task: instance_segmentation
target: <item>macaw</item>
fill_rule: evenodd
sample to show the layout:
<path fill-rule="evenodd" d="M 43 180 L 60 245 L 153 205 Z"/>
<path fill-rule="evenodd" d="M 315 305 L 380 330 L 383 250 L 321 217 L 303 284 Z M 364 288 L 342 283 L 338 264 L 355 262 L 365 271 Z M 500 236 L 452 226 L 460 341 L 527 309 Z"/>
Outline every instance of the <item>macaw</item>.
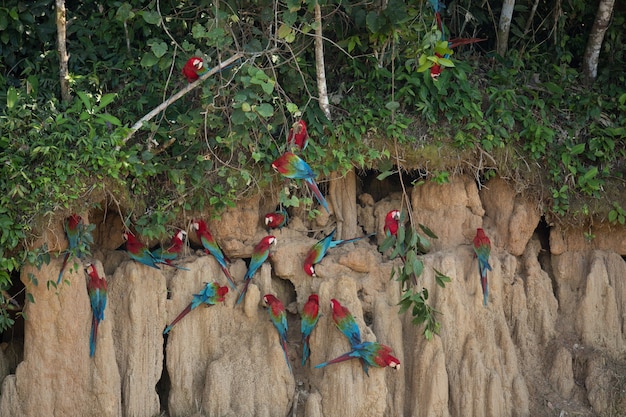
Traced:
<path fill-rule="evenodd" d="M 225 301 L 225 295 L 229 292 L 228 287 L 224 286 L 220 286 L 218 282 L 212 282 L 206 284 L 203 290 L 197 294 L 193 294 L 193 298 L 190 304 L 173 320 L 171 324 L 167 326 L 163 333 L 167 335 L 174 325 L 190 312 L 203 303 L 209 306 Z"/>
<path fill-rule="evenodd" d="M 104 319 L 104 311 L 106 307 L 107 299 L 107 283 L 105 278 L 100 278 L 94 265 L 88 263 L 85 268 L 89 278 L 87 282 L 87 288 L 92 310 L 92 322 L 90 338 L 90 357 L 94 356 L 96 347 L 98 328 L 99 323 Z"/>
<path fill-rule="evenodd" d="M 272 163 L 272 167 L 285 177 L 292 179 L 303 179 L 314 194 L 316 198 L 329 214 L 329 209 L 328 204 L 324 197 L 321 193 L 314 179 L 316 176 L 309 165 L 303 160 L 303 159 L 291 152 L 286 152 Z"/>
<path fill-rule="evenodd" d="M 157 265 L 158 261 L 152 253 L 144 244 L 140 242 L 132 232 L 124 232 L 123 237 L 126 241 L 126 249 L 129 256 L 132 259 L 143 264 L 156 269 L 160 269 Z"/>
<path fill-rule="evenodd" d="M 283 209 L 270 213 L 267 213 L 264 218 L 264 222 L 268 231 L 272 229 L 282 229 L 288 223 L 289 219 L 287 212 Z"/>
<path fill-rule="evenodd" d="M 491 250 L 491 246 L 490 239 L 485 234 L 483 228 L 478 228 L 476 235 L 473 240 L 473 244 L 475 255 L 478 260 L 479 271 L 481 279 L 481 284 L 483 295 L 483 303 L 485 307 L 487 305 L 488 293 L 487 270 L 491 271 L 492 269 L 489 263 L 489 259 Z"/>
<path fill-rule="evenodd" d="M 445 53 L 435 52 L 435 56 L 438 58 L 448 59 L 452 52 L 451 50 L 456 47 L 486 40 L 482 38 L 455 38 L 448 41 L 445 32 L 445 28 L 443 24 L 440 12 L 446 6 L 438 0 L 428 0 L 435 13 L 435 17 L 437 28 L 441 33 L 441 41 L 447 43 L 437 47 L 435 49 L 440 48 L 447 49 L 449 53 Z M 430 75 L 432 79 L 436 81 L 441 74 L 443 67 L 437 59 L 430 68 Z"/>
<path fill-rule="evenodd" d="M 62 276 L 70 256 L 74 250 L 75 253 L 80 242 L 83 224 L 82 217 L 76 214 L 73 214 L 67 218 L 64 223 L 64 228 L 68 241 L 68 247 L 66 250 L 61 269 L 58 276 L 57 285 L 61 282 Z M 76 256 L 80 257 L 82 253 L 76 253 Z"/>
<path fill-rule="evenodd" d="M 317 294 L 311 294 L 308 298 L 307 302 L 304 305 L 301 315 L 301 328 L 303 348 L 302 362 L 302 366 L 304 366 L 310 354 L 310 343 L 309 345 L 310 336 L 319 319 L 319 298 Z"/>
<path fill-rule="evenodd" d="M 400 211 L 395 209 L 388 212 L 385 218 L 384 231 L 386 236 L 397 236 L 398 229 L 399 227 Z"/>
<path fill-rule="evenodd" d="M 242 301 L 247 291 L 249 285 L 255 273 L 263 263 L 269 257 L 270 253 L 269 247 L 277 242 L 275 236 L 270 235 L 262 238 L 260 242 L 254 248 L 249 266 L 244 278 L 244 286 L 237 301 L 237 305 Z"/>
<path fill-rule="evenodd" d="M 227 262 L 230 262 L 221 249 L 213 237 L 204 221 L 199 219 L 192 223 L 192 227 L 196 232 L 201 241 L 206 253 L 213 255 L 224 273 L 231 287 L 236 290 L 236 286 L 230 273 L 227 266 Z"/>
<path fill-rule="evenodd" d="M 347 308 L 341 305 L 339 301 L 335 299 L 331 299 L 332 319 L 339 330 L 349 339 L 351 346 L 357 345 L 361 343 L 361 337 L 359 328 L 353 316 Z"/>
<path fill-rule="evenodd" d="M 287 139 L 287 146 L 296 146 L 302 151 L 307 147 L 308 143 L 309 136 L 307 130 L 307 126 L 304 120 L 299 120 L 293 124 L 289 131 Z"/>
<path fill-rule="evenodd" d="M 338 240 L 334 241 L 332 240 L 337 229 L 334 229 L 329 235 L 319 241 L 311 247 L 304 260 L 304 271 L 310 276 L 316 276 L 315 272 L 314 265 L 320 262 L 326 254 L 328 250 L 343 244 L 352 242 L 371 237 L 376 234 L 370 234 L 366 236 L 343 240 Z"/>
<path fill-rule="evenodd" d="M 399 223 L 401 216 L 400 212 L 394 209 L 388 212 L 385 218 L 384 230 L 386 237 L 393 236 L 397 236 L 398 230 L 400 223 Z M 417 277 L 413 271 L 411 274 L 413 284 L 417 286 Z M 406 264 L 406 257 L 403 255 L 399 255 L 404 264 Z M 404 248 L 404 243 L 402 243 L 402 248 Z"/>
<path fill-rule="evenodd" d="M 287 343 L 287 332 L 288 328 L 285 309 L 281 301 L 271 294 L 266 294 L 263 298 L 265 303 L 268 305 L 269 309 L 268 311 L 272 322 L 278 333 L 281 346 L 284 352 L 285 358 L 290 372 L 293 372 L 288 358 Z"/>
<path fill-rule="evenodd" d="M 203 75 L 208 72 L 208 68 L 204 67 L 204 63 L 202 58 L 196 56 L 192 56 L 185 64 L 182 70 L 182 73 L 185 77 L 189 83 L 191 83 L 199 79 Z"/>
<path fill-rule="evenodd" d="M 155 250 L 153 254 L 158 263 L 164 263 L 170 266 L 185 270 L 189 270 L 189 269 L 177 266 L 171 262 L 176 259 L 182 250 L 187 233 L 182 230 L 180 230 L 172 237 L 170 246 L 167 248 L 162 247 Z"/>
<path fill-rule="evenodd" d="M 364 369 L 368 377 L 367 367 L 371 366 L 378 368 L 390 367 L 396 370 L 400 368 L 400 362 L 398 359 L 391 355 L 392 349 L 385 345 L 375 342 L 363 342 L 363 343 L 352 346 L 352 350 L 332 360 L 316 365 L 315 368 L 321 368 L 331 364 L 337 363 L 357 358 L 364 364 Z"/>

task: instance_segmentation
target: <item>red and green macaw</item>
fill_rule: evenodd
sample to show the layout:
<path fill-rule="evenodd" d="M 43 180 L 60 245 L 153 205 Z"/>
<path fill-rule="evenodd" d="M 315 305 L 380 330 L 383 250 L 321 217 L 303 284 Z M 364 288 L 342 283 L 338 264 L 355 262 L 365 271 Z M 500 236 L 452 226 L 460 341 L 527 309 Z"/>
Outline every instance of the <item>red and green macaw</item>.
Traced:
<path fill-rule="evenodd" d="M 189 270 L 189 269 L 177 266 L 171 262 L 176 259 L 182 250 L 187 233 L 182 230 L 180 230 L 172 237 L 170 245 L 167 249 L 162 247 L 155 250 L 153 254 L 158 263 L 164 263 L 170 266 L 185 270 Z"/>
<path fill-rule="evenodd" d="M 367 370 L 369 366 L 379 368 L 390 367 L 394 369 L 400 369 L 400 361 L 392 355 L 392 349 L 385 345 L 375 342 L 363 342 L 363 343 L 352 346 L 352 350 L 332 360 L 316 365 L 315 368 L 321 368 L 329 365 L 353 359 L 359 359 L 363 364 L 364 370 L 369 377 L 369 375 Z"/>
<path fill-rule="evenodd" d="M 96 347 L 98 328 L 100 321 L 104 320 L 104 313 L 107 301 L 107 283 L 105 278 L 100 278 L 94 264 L 88 263 L 85 268 L 89 278 L 87 282 L 87 288 L 92 311 L 92 322 L 90 338 L 90 357 L 94 356 Z"/>
<path fill-rule="evenodd" d="M 307 302 L 304 305 L 301 315 L 301 328 L 303 348 L 302 362 L 302 366 L 304 366 L 310 354 L 310 346 L 309 342 L 311 334 L 319 319 L 319 298 L 317 294 L 311 294 L 308 298 Z"/>
<path fill-rule="evenodd" d="M 459 46 L 480 42 L 486 40 L 482 38 L 456 38 L 448 40 L 445 34 L 445 28 L 442 21 L 441 14 L 441 10 L 446 7 L 440 0 L 428 0 L 435 13 L 435 19 L 437 28 L 441 34 L 441 42 L 438 42 L 435 48 L 435 58 L 431 67 L 430 68 L 430 75 L 433 80 L 437 80 L 445 66 L 453 66 L 449 59 L 453 49 Z"/>
<path fill-rule="evenodd" d="M 123 233 L 123 237 L 126 241 L 126 249 L 128 254 L 130 258 L 145 265 L 157 269 L 161 269 L 157 266 L 158 260 L 154 256 L 150 250 L 140 241 L 136 237 L 132 232 L 127 231 Z"/>
<path fill-rule="evenodd" d="M 208 68 L 205 66 L 202 58 L 196 56 L 192 56 L 185 64 L 182 70 L 182 73 L 185 77 L 189 83 L 191 83 L 199 79 L 203 75 L 208 72 Z"/>
<path fill-rule="evenodd" d="M 244 278 L 244 286 L 237 301 L 237 305 L 242 301 L 247 291 L 249 285 L 254 275 L 261 265 L 267 260 L 270 255 L 270 246 L 276 243 L 276 239 L 275 236 L 270 235 L 262 238 L 260 242 L 254 248 L 249 266 Z"/>
<path fill-rule="evenodd" d="M 314 179 L 316 175 L 311 168 L 303 159 L 291 152 L 286 152 L 272 163 L 272 167 L 286 178 L 295 179 L 303 179 L 314 194 L 316 198 L 329 214 L 329 207 L 327 202 L 321 193 Z"/>
<path fill-rule="evenodd" d="M 305 272 L 310 276 L 316 276 L 315 272 L 314 265 L 320 262 L 326 254 L 328 250 L 343 244 L 356 241 L 373 236 L 374 234 L 370 234 L 366 236 L 343 240 L 339 240 L 333 241 L 334 234 L 337 232 L 335 228 L 329 235 L 319 241 L 311 247 L 305 258 L 303 266 Z"/>
<path fill-rule="evenodd" d="M 286 362 L 291 373 L 293 371 L 288 358 L 287 341 L 287 332 L 288 328 L 285 308 L 284 307 L 281 301 L 271 294 L 266 294 L 263 298 L 265 303 L 269 306 L 268 310 L 272 323 L 278 332 L 280 343 L 284 353 Z"/>
<path fill-rule="evenodd" d="M 485 234 L 483 228 L 478 228 L 476 235 L 473 240 L 473 246 L 475 255 L 478 260 L 479 271 L 481 279 L 481 284 L 483 295 L 483 303 L 486 307 L 488 296 L 488 290 L 487 271 L 491 271 L 492 269 L 489 263 L 489 259 L 491 250 L 491 243 L 489 238 Z"/>
<path fill-rule="evenodd" d="M 384 231 L 386 236 L 397 236 L 399 225 L 400 215 L 400 211 L 395 209 L 388 212 L 385 218 Z"/>
<path fill-rule="evenodd" d="M 173 320 L 171 324 L 167 326 L 163 333 L 164 334 L 168 334 L 172 327 L 190 312 L 202 304 L 209 306 L 225 301 L 225 295 L 229 292 L 228 287 L 224 286 L 220 286 L 218 282 L 210 282 L 212 283 L 207 283 L 201 292 L 197 294 L 193 294 L 193 298 L 191 303 Z"/>
<path fill-rule="evenodd" d="M 57 285 L 61 282 L 63 273 L 71 254 L 76 251 L 80 242 L 81 230 L 83 224 L 82 217 L 76 214 L 73 214 L 67 218 L 64 223 L 64 228 L 68 241 L 68 247 L 65 251 L 65 255 L 63 261 L 62 266 L 57 279 Z M 75 253 L 77 257 L 81 254 Z"/>
<path fill-rule="evenodd" d="M 287 224 L 289 220 L 288 213 L 283 209 L 281 209 L 271 213 L 267 213 L 264 217 L 264 222 L 268 231 L 272 229 L 282 229 Z"/>
<path fill-rule="evenodd" d="M 230 262 L 221 249 L 213 237 L 204 221 L 199 219 L 192 222 L 192 227 L 196 232 L 207 254 L 211 254 L 216 260 L 227 278 L 228 281 L 231 288 L 236 289 L 236 286 L 232 277 L 228 269 L 227 262 Z"/>
<path fill-rule="evenodd" d="M 292 147 L 296 147 L 302 151 L 307 147 L 308 143 L 309 136 L 307 130 L 307 126 L 304 120 L 299 120 L 293 124 L 289 131 L 287 139 L 287 145 Z"/>
<path fill-rule="evenodd" d="M 333 321 L 339 330 L 347 337 L 352 347 L 361 343 L 361 337 L 359 328 L 354 318 L 349 309 L 341 305 L 339 301 L 333 298 L 331 301 L 332 317 Z"/>

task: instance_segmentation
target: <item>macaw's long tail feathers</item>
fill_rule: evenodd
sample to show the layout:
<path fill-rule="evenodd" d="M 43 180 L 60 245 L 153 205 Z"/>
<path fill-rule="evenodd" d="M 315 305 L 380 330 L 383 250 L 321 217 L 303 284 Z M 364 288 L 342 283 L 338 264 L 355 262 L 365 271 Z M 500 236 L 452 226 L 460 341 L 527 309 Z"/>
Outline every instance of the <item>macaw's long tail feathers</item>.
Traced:
<path fill-rule="evenodd" d="M 483 277 L 481 277 L 481 283 L 483 295 L 483 302 L 484 306 L 487 306 L 488 292 L 488 284 L 487 277 L 486 275 Z"/>
<path fill-rule="evenodd" d="M 220 265 L 227 279 L 229 284 L 233 290 L 237 290 L 236 286 L 229 271 L 227 267 Z"/>
<path fill-rule="evenodd" d="M 309 337 L 305 337 L 303 341 L 303 347 L 302 362 L 302 366 L 304 366 L 310 355 Z"/>
<path fill-rule="evenodd" d="M 353 359 L 355 358 L 350 354 L 353 352 L 347 352 L 336 358 L 326 362 L 324 362 L 315 366 L 315 368 L 321 368 L 331 364 L 333 364 Z"/>
<path fill-rule="evenodd" d="M 487 40 L 486 38 L 455 38 L 450 40 L 449 41 L 449 48 L 452 49 L 461 46 L 475 43 L 480 42 Z"/>
<path fill-rule="evenodd" d="M 284 354 L 287 365 L 291 373 L 293 372 L 292 369 L 291 365 L 289 361 L 287 350 L 287 347 L 286 340 L 281 339 L 281 344 Z"/>
<path fill-rule="evenodd" d="M 192 304 L 189 304 L 174 320 L 171 324 L 167 326 L 163 333 L 163 334 L 167 334 L 177 322 L 178 322 L 192 310 Z"/>
<path fill-rule="evenodd" d="M 95 353 L 97 336 L 98 329 L 98 325 L 99 323 L 95 316 L 92 319 L 92 325 L 90 337 L 90 357 L 93 357 Z"/>
<path fill-rule="evenodd" d="M 328 214 L 329 213 L 330 213 L 328 204 L 326 200 L 320 191 L 315 181 L 309 178 L 306 178 L 305 181 L 308 186 L 314 194 L 319 203 L 324 207 Z"/>
<path fill-rule="evenodd" d="M 157 259 L 155 262 L 159 264 L 163 264 L 180 270 L 190 271 L 190 269 L 173 264 L 170 260 L 164 259 Z"/>
<path fill-rule="evenodd" d="M 247 291 L 249 285 L 251 281 L 251 279 L 247 279 L 244 283 L 244 286 L 237 300 L 236 304 L 240 304 L 243 299 L 244 298 Z"/>
<path fill-rule="evenodd" d="M 70 252 L 67 252 L 64 257 L 64 258 L 59 274 L 57 281 L 57 285 L 59 285 L 62 279 L 63 274 L 69 258 L 70 256 Z"/>

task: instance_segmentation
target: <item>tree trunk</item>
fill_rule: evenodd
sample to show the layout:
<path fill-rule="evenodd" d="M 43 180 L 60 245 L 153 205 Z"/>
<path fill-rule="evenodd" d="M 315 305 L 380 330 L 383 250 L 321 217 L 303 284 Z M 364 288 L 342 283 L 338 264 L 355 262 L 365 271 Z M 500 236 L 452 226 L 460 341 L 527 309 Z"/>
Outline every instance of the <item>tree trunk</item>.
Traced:
<path fill-rule="evenodd" d="M 497 53 L 502 56 L 505 55 L 508 48 L 508 40 L 512 18 L 513 13 L 515 4 L 515 0 L 504 0 L 498 27 L 497 36 Z"/>
<path fill-rule="evenodd" d="M 71 99 L 68 76 L 68 64 L 69 56 L 66 49 L 66 15 L 65 0 L 56 0 L 56 15 L 57 37 L 57 48 L 59 56 L 59 75 L 62 101 L 69 102 Z"/>
<path fill-rule="evenodd" d="M 595 80 L 597 75 L 598 60 L 604 36 L 609 25 L 614 6 L 615 0 L 600 0 L 595 20 L 591 30 L 583 60 L 583 72 L 587 79 L 591 82 Z"/>
<path fill-rule="evenodd" d="M 322 28 L 321 9 L 318 1 L 315 4 L 315 20 L 317 24 L 316 30 L 315 43 L 316 70 L 319 101 L 319 106 L 330 121 L 331 117 L 326 81 L 325 70 L 324 55 L 323 38 Z"/>

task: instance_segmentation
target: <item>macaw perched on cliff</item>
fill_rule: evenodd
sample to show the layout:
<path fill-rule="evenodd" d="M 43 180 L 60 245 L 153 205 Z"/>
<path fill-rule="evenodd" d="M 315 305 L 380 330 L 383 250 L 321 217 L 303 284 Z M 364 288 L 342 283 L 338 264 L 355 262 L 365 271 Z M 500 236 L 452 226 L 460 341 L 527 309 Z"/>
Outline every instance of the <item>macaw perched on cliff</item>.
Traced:
<path fill-rule="evenodd" d="M 433 80 L 437 80 L 445 66 L 454 66 L 449 60 L 453 48 L 486 40 L 482 38 L 456 38 L 448 40 L 445 31 L 441 16 L 441 10 L 446 6 L 438 0 L 428 0 L 435 13 L 435 19 L 437 28 L 441 33 L 441 42 L 438 42 L 435 48 L 435 56 L 437 57 L 430 68 L 430 75 Z"/>
<path fill-rule="evenodd" d="M 272 163 L 272 167 L 285 177 L 292 179 L 303 179 L 314 194 L 319 203 L 323 206 L 329 214 L 329 207 L 327 202 L 321 193 L 314 179 L 316 175 L 305 161 L 298 156 L 291 152 L 286 152 Z"/>
<path fill-rule="evenodd" d="M 489 238 L 485 234 L 483 228 L 478 228 L 476 235 L 473 240 L 473 246 L 475 255 L 478 260 L 479 271 L 481 279 L 481 284 L 483 295 L 483 303 L 486 307 L 488 296 L 488 291 L 487 270 L 491 271 L 492 269 L 489 263 L 489 259 L 491 250 L 491 243 Z"/>
<path fill-rule="evenodd" d="M 107 283 L 105 278 L 100 278 L 94 265 L 88 263 L 85 268 L 89 278 L 87 282 L 87 288 L 92 311 L 92 322 L 90 338 L 90 357 L 94 356 L 96 347 L 98 328 L 100 321 L 104 320 L 104 313 L 107 301 Z"/>
<path fill-rule="evenodd" d="M 167 249 L 162 247 L 155 250 L 153 254 L 158 263 L 164 263 L 170 266 L 189 271 L 189 269 L 174 265 L 172 261 L 176 259 L 182 250 L 187 233 L 182 230 L 180 230 L 172 237 L 170 245 Z"/>
<path fill-rule="evenodd" d="M 287 224 L 289 220 L 288 213 L 283 209 L 274 212 L 268 213 L 264 216 L 264 222 L 268 231 L 272 229 L 282 229 Z"/>
<path fill-rule="evenodd" d="M 317 294 L 311 294 L 308 298 L 307 302 L 304 305 L 301 315 L 301 328 L 303 348 L 302 362 L 302 366 L 304 366 L 310 354 L 310 343 L 309 345 L 310 336 L 319 319 L 319 298 Z"/>
<path fill-rule="evenodd" d="M 385 218 L 384 231 L 386 236 L 397 236 L 399 225 L 400 215 L 400 211 L 395 209 L 388 212 Z"/>
<path fill-rule="evenodd" d="M 82 217 L 76 214 L 73 214 L 67 218 L 64 223 L 64 228 L 68 241 L 68 247 L 66 250 L 62 265 L 57 280 L 57 285 L 61 282 L 63 273 L 71 254 L 76 251 L 80 242 L 81 231 L 83 224 Z M 81 253 L 76 253 L 76 256 L 80 257 Z"/>
<path fill-rule="evenodd" d="M 332 360 L 316 365 L 315 368 L 321 368 L 329 365 L 353 359 L 360 359 L 363 364 L 364 362 L 364 369 L 368 377 L 367 367 L 371 366 L 378 368 L 390 367 L 394 369 L 400 369 L 400 362 L 398 359 L 391 355 L 392 349 L 385 345 L 375 342 L 363 342 L 363 343 L 352 346 L 352 350 Z"/>
<path fill-rule="evenodd" d="M 182 73 L 185 77 L 189 83 L 191 83 L 199 79 L 200 77 L 208 72 L 208 68 L 205 66 L 202 58 L 196 56 L 192 56 L 185 64 L 182 70 Z"/>
<path fill-rule="evenodd" d="M 339 330 L 347 337 L 350 342 L 351 346 L 359 345 L 362 342 L 359 328 L 354 318 L 349 309 L 341 305 L 339 301 L 335 299 L 331 299 L 332 319 Z"/>
<path fill-rule="evenodd" d="M 228 287 L 224 286 L 220 286 L 218 282 L 210 282 L 212 283 L 207 283 L 201 292 L 197 294 L 193 294 L 193 298 L 191 303 L 173 320 L 171 324 L 167 326 L 163 333 L 164 334 L 168 334 L 172 327 L 190 312 L 202 304 L 209 306 L 225 301 L 225 295 L 229 292 Z"/>
<path fill-rule="evenodd" d="M 255 273 L 270 255 L 270 246 L 276 243 L 276 239 L 275 236 L 270 235 L 262 238 L 260 242 L 254 248 L 249 266 L 244 278 L 244 286 L 237 301 L 237 305 L 242 301 L 247 291 L 249 285 Z"/>
<path fill-rule="evenodd" d="M 297 147 L 302 152 L 307 146 L 309 137 L 306 124 L 304 120 L 299 120 L 293 124 L 289 131 L 287 139 L 287 145 L 293 147 Z"/>
<path fill-rule="evenodd" d="M 192 227 L 196 232 L 207 254 L 211 254 L 216 260 L 227 278 L 230 286 L 236 291 L 236 286 L 228 269 L 227 262 L 230 262 L 221 249 L 213 237 L 204 221 L 199 219 L 192 222 Z"/>
<path fill-rule="evenodd" d="M 268 310 L 272 323 L 278 332 L 280 343 L 284 353 L 286 362 L 291 373 L 293 371 L 288 358 L 287 341 L 287 332 L 288 328 L 285 309 L 281 301 L 271 294 L 266 294 L 263 298 L 265 303 L 269 306 L 269 310 Z"/>
<path fill-rule="evenodd" d="M 343 240 L 339 240 L 333 241 L 334 234 L 337 232 L 335 228 L 329 235 L 319 241 L 311 247 L 305 258 L 303 267 L 305 272 L 310 276 L 316 276 L 315 272 L 314 265 L 320 262 L 326 254 L 328 250 L 343 244 L 353 242 L 373 236 L 374 234 L 370 234 L 366 236 Z"/>
<path fill-rule="evenodd" d="M 145 265 L 156 269 L 160 269 L 157 265 L 158 261 L 153 254 L 144 244 L 140 242 L 132 232 L 124 232 L 123 237 L 126 241 L 126 249 L 128 254 L 130 258 Z"/>

